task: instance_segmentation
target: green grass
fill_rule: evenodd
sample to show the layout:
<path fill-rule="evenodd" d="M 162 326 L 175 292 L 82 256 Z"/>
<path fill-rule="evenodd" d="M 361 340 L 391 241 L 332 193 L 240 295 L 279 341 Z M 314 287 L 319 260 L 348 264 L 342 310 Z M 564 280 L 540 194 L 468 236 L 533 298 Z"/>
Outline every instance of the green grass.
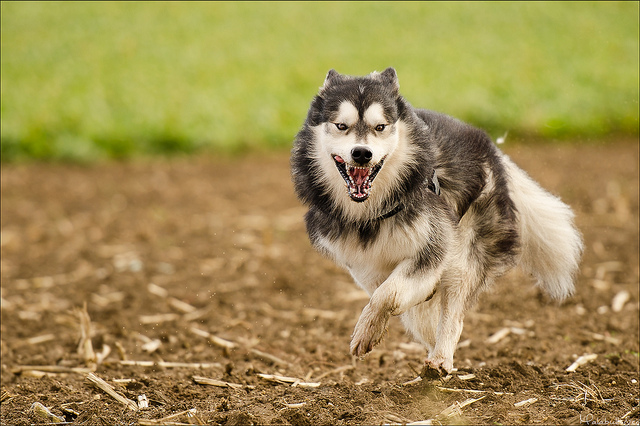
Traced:
<path fill-rule="evenodd" d="M 218 153 L 289 146 L 305 117 L 308 106 L 330 67 L 344 73 L 361 75 L 393 65 L 398 71 L 402 93 L 413 105 L 445 112 L 484 128 L 495 138 L 507 131 L 514 137 L 598 137 L 612 133 L 638 136 L 638 2 L 584 2 L 480 3 L 356 2 L 352 3 L 238 2 L 188 3 L 2 2 L 1 17 L 1 129 L 3 162 L 25 158 L 86 160 L 154 154 L 193 153 L 205 148 Z"/>

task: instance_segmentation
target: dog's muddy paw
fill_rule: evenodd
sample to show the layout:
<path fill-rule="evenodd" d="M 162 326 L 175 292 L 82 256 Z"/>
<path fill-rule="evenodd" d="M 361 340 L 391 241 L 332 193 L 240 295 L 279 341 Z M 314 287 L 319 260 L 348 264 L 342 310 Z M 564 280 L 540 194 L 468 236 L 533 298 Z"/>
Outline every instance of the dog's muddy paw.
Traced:
<path fill-rule="evenodd" d="M 355 356 L 362 357 L 372 350 L 380 341 L 384 332 L 384 328 L 375 326 L 371 327 L 368 327 L 364 330 L 356 328 L 350 346 L 351 353 Z"/>
<path fill-rule="evenodd" d="M 351 353 L 355 356 L 362 357 L 372 350 L 382 339 L 387 327 L 388 321 L 388 316 L 375 314 L 368 304 L 364 310 L 355 327 L 350 346 Z"/>
<path fill-rule="evenodd" d="M 363 357 L 374 348 L 372 342 L 364 343 L 366 342 L 356 342 L 352 340 L 350 347 L 351 354 L 359 358 Z"/>
<path fill-rule="evenodd" d="M 437 379 L 442 378 L 448 375 L 448 371 L 444 366 L 444 361 L 437 362 L 427 359 L 419 375 L 424 379 L 429 380 L 433 380 Z"/>

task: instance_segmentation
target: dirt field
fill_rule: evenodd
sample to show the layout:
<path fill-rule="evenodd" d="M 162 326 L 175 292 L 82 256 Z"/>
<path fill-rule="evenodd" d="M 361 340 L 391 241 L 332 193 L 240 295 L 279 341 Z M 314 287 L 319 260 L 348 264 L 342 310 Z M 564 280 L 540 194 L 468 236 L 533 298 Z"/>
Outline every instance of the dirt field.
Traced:
<path fill-rule="evenodd" d="M 2 165 L 1 274 L 2 424 L 44 424 L 56 421 L 31 405 L 37 402 L 65 421 L 75 425 L 148 424 L 407 424 L 639 424 L 639 290 L 638 141 L 611 144 L 506 146 L 505 151 L 544 186 L 573 206 L 587 245 L 575 296 L 560 306 L 550 301 L 517 271 L 502 278 L 468 316 L 455 360 L 456 372 L 441 381 L 415 381 L 425 355 L 394 318 L 383 343 L 362 361 L 349 356 L 350 333 L 367 299 L 344 272 L 312 250 L 301 222 L 305 210 L 294 197 L 289 175 L 287 153 L 238 159 L 189 158 L 99 165 L 90 167 L 62 165 Z M 150 407 L 136 410 L 114 399 L 86 378 L 91 370 L 131 401 L 145 395 Z M 582 355 L 593 355 L 572 373 L 565 370 Z"/>

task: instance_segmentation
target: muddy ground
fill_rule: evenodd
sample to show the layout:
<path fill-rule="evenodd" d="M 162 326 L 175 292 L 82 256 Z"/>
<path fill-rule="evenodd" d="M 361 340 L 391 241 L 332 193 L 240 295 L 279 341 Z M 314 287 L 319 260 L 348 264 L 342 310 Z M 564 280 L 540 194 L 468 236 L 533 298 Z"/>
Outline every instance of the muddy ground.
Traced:
<path fill-rule="evenodd" d="M 288 153 L 227 159 L 204 157 L 102 164 L 91 166 L 51 164 L 2 165 L 1 284 L 2 424 L 46 424 L 56 420 L 31 407 L 37 401 L 65 422 L 76 425 L 137 424 L 401 424 L 421 421 L 425 424 L 637 424 L 639 420 L 639 296 L 638 141 L 582 145 L 521 144 L 503 149 L 536 179 L 574 208 L 587 245 L 575 296 L 560 306 L 544 297 L 526 277 L 516 272 L 505 275 L 468 315 L 455 362 L 458 371 L 441 381 L 415 381 L 425 355 L 394 319 L 382 344 L 362 361 L 349 356 L 350 333 L 367 298 L 342 271 L 311 249 L 302 223 L 304 209 L 295 198 L 289 176 Z M 144 394 L 150 407 L 134 411 L 86 379 L 91 370 L 123 396 L 135 402 Z M 583 354 L 591 360 L 570 373 L 565 370 Z M 81 322 L 84 303 L 89 321 Z"/>

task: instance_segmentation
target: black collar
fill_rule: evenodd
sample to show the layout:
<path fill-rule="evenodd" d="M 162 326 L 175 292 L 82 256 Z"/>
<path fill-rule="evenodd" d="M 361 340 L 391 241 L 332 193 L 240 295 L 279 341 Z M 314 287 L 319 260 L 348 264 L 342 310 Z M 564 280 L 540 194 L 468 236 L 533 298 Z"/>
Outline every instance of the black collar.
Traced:
<path fill-rule="evenodd" d="M 400 204 L 398 204 L 395 208 L 388 212 L 377 218 L 377 220 L 383 220 L 391 217 L 395 215 L 404 209 L 404 205 Z"/>
<path fill-rule="evenodd" d="M 440 194 L 440 187 L 438 179 L 436 170 L 434 169 L 433 175 L 430 181 L 427 179 L 427 185 L 430 190 L 439 196 Z M 377 218 L 376 220 L 382 220 L 387 219 L 395 215 L 404 210 L 404 205 L 399 204 L 388 212 Z"/>

